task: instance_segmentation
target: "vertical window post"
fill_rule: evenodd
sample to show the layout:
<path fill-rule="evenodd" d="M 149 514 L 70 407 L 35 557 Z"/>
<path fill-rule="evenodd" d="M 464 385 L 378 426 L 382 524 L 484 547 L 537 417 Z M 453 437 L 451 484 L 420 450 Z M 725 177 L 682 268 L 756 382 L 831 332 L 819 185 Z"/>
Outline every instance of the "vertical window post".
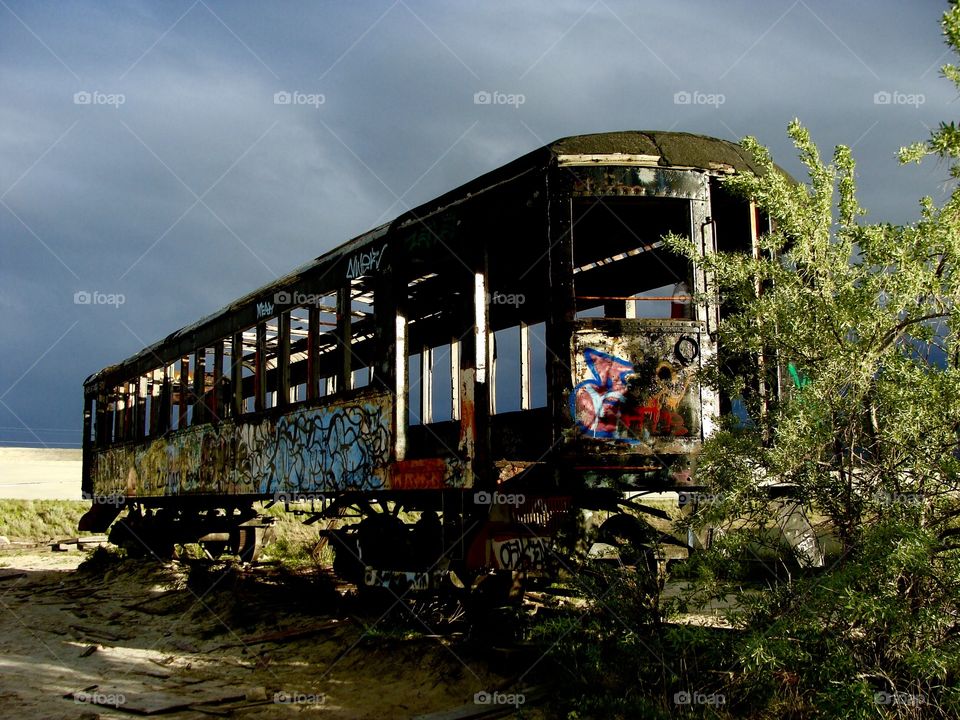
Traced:
<path fill-rule="evenodd" d="M 348 389 L 352 387 L 351 359 L 352 317 L 351 287 L 349 279 L 345 284 L 339 287 L 337 293 L 337 337 L 339 346 L 337 350 L 342 359 L 337 378 L 337 388 Z"/>
<path fill-rule="evenodd" d="M 243 414 L 244 410 L 243 383 L 243 357 L 244 349 L 242 332 L 238 332 L 233 334 L 231 342 L 231 396 L 230 400 L 232 413 L 235 418 Z"/>
<path fill-rule="evenodd" d="M 255 383 L 254 411 L 259 412 L 265 409 L 266 401 L 266 325 L 263 321 L 256 324 L 255 366 L 254 385 Z"/>
<path fill-rule="evenodd" d="M 290 400 L 290 358 L 291 320 L 289 311 L 285 311 L 280 314 L 278 319 L 277 378 L 277 405 L 282 407 L 288 405 Z"/>
<path fill-rule="evenodd" d="M 189 401 L 189 373 L 190 363 L 189 356 L 181 357 L 180 370 L 179 412 L 178 429 L 182 429 L 187 425 Z"/>

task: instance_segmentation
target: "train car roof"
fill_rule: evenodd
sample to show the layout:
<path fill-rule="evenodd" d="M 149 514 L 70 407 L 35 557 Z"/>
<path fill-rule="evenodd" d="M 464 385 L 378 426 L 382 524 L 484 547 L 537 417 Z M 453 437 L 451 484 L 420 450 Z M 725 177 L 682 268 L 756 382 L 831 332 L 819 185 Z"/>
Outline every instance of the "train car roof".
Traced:
<path fill-rule="evenodd" d="M 161 347 L 181 340 L 256 300 L 283 289 L 317 266 L 338 260 L 370 242 L 382 237 L 393 227 L 400 227 L 428 216 L 447 206 L 519 176 L 557 164 L 596 164 L 639 163 L 664 167 L 692 168 L 721 173 L 748 172 L 760 173 L 760 169 L 739 145 L 726 140 L 684 132 L 648 131 L 617 131 L 565 137 L 534 150 L 498 168 L 488 172 L 432 200 L 402 214 L 395 219 L 358 236 L 303 264 L 291 272 L 156 342 L 120 363 L 106 367 L 88 377 L 83 384 L 90 385 L 118 373 L 117 381 L 124 379 L 120 371 L 141 361 L 147 356 L 158 357 Z"/>

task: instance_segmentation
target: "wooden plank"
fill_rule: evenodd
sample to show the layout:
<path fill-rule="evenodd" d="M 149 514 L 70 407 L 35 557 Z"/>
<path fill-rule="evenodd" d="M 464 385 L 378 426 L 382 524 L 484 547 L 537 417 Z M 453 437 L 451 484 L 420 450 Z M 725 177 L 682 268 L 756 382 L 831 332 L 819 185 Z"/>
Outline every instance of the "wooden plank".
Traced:
<path fill-rule="evenodd" d="M 235 647 L 241 647 L 249 645 L 273 642 L 285 642 L 312 636 L 337 627 L 343 624 L 340 619 L 332 619 L 318 625 L 307 628 L 280 631 L 242 639 L 241 641 L 218 645 L 217 650 Z"/>
<path fill-rule="evenodd" d="M 147 716 L 187 709 L 192 706 L 201 706 L 240 701 L 246 699 L 246 691 L 240 688 L 219 686 L 203 686 L 177 693 L 162 691 L 133 693 L 114 686 L 102 687 L 95 685 L 80 691 L 68 693 L 64 697 L 93 705 L 116 708 L 123 711 Z"/>

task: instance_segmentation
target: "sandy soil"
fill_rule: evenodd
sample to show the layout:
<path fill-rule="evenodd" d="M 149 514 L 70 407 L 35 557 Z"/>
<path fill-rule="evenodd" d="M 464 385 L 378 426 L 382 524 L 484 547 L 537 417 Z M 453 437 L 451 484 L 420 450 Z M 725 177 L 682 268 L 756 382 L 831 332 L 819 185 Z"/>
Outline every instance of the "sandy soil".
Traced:
<path fill-rule="evenodd" d="M 220 702 L 163 714 L 173 718 L 276 718 L 308 716 L 338 718 L 406 718 L 468 704 L 479 691 L 510 690 L 507 666 L 497 664 L 503 675 L 492 672 L 490 655 L 453 634 L 434 636 L 420 624 L 418 633 L 408 632 L 418 623 L 405 609 L 384 616 L 346 594 L 321 572 L 292 578 L 271 567 L 246 568 L 206 562 L 151 564 L 129 560 L 105 565 L 96 572 L 76 569 L 86 555 L 76 551 L 67 553 L 37 553 L 0 556 L 0 646 L 0 716 L 23 718 L 131 718 L 137 709 L 211 700 Z M 70 692 L 120 701 L 117 710 L 64 698 Z M 297 631 L 309 632 L 303 637 L 263 639 L 265 635 Z"/>
<path fill-rule="evenodd" d="M 59 449 L 0 447 L 0 499 L 52 499 L 81 500 L 81 450 Z"/>

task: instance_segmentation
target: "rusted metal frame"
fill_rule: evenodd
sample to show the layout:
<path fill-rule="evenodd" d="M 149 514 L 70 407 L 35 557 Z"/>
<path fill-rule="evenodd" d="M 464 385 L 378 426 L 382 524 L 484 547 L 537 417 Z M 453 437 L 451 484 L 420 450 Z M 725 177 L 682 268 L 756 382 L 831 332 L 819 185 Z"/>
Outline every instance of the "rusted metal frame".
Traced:
<path fill-rule="evenodd" d="M 81 474 L 81 489 L 84 497 L 88 497 L 93 494 L 92 479 L 90 472 L 92 457 L 99 442 L 100 400 L 89 394 L 85 394 L 84 403 L 84 419 Z"/>
<path fill-rule="evenodd" d="M 225 398 L 222 397 L 224 384 L 223 379 L 224 347 L 225 343 L 223 339 L 218 339 L 214 345 L 214 356 L 213 389 L 210 395 L 209 405 L 210 419 L 217 423 L 221 420 L 222 406 Z"/>
<path fill-rule="evenodd" d="M 182 356 L 180 362 L 180 369 L 179 398 L 178 409 L 179 413 L 178 418 L 178 429 L 182 429 L 187 426 L 189 401 L 189 375 L 190 363 L 189 356 Z"/>
<path fill-rule="evenodd" d="M 407 357 L 408 330 L 405 309 L 401 307 L 396 309 L 395 318 L 394 355 L 394 426 L 395 430 L 394 453 L 395 461 L 405 460 L 407 448 L 407 436 L 409 424 L 408 409 L 409 368 Z"/>
<path fill-rule="evenodd" d="M 205 403 L 205 384 L 206 348 L 201 347 L 194 350 L 194 356 L 193 367 L 194 371 L 193 380 L 192 412 L 191 425 L 197 425 L 206 422 Z"/>
<path fill-rule="evenodd" d="M 352 362 L 351 351 L 352 329 L 352 300 L 351 283 L 348 279 L 337 288 L 337 324 L 336 337 L 338 346 L 335 351 L 339 356 L 338 370 L 336 374 L 337 389 L 352 389 Z"/>
<path fill-rule="evenodd" d="M 554 171 L 547 174 L 546 185 L 547 199 L 545 229 L 548 251 L 549 298 L 547 322 L 545 328 L 547 383 L 547 404 L 552 424 L 552 442 L 558 442 L 569 423 L 567 395 L 573 384 L 573 374 L 570 366 L 573 325 L 576 313 L 576 302 L 573 283 L 573 245 L 572 241 L 573 207 L 571 196 L 571 178 L 567 172 Z"/>
<path fill-rule="evenodd" d="M 290 311 L 284 311 L 279 315 L 277 343 L 277 400 L 276 405 L 280 407 L 286 407 L 290 402 Z"/>
<path fill-rule="evenodd" d="M 157 434 L 163 434 L 169 431 L 171 426 L 172 398 L 172 390 L 168 367 L 165 363 L 162 370 L 162 377 L 160 391 L 160 399 L 158 411 Z"/>
<path fill-rule="evenodd" d="M 94 440 L 92 436 L 94 429 L 94 399 L 87 394 L 84 398 L 83 425 L 83 436 L 82 448 L 85 455 L 87 451 L 93 444 Z"/>
<path fill-rule="evenodd" d="M 133 438 L 133 427 L 135 420 L 134 406 L 136 398 L 132 389 L 134 384 L 130 381 L 125 381 L 122 386 L 123 388 L 123 396 L 124 404 L 122 422 L 122 435 L 121 440 L 127 441 Z"/>
<path fill-rule="evenodd" d="M 706 271 L 703 263 L 695 263 L 693 277 L 694 282 L 693 295 L 701 297 L 695 308 L 696 318 L 704 323 L 705 332 L 700 341 L 700 354 L 699 361 L 701 365 L 710 361 L 716 353 L 716 341 L 719 322 L 719 303 L 706 300 L 715 292 L 715 283 L 712 274 Z M 706 173 L 700 173 L 703 191 L 700 196 L 690 200 L 691 236 L 699 242 L 701 257 L 717 252 L 716 237 L 709 186 L 709 179 Z M 702 436 L 706 437 L 713 433 L 714 427 L 712 418 L 720 413 L 719 396 L 701 384 L 700 391 L 701 419 L 700 423 Z"/>
<path fill-rule="evenodd" d="M 488 411 L 491 416 L 497 414 L 497 405 L 496 401 L 497 395 L 497 358 L 496 335 L 490 324 L 489 304 L 488 303 L 487 316 L 487 360 L 486 364 L 487 374 Z M 489 296 L 489 284 L 487 284 L 488 292 Z"/>
<path fill-rule="evenodd" d="M 320 309 L 315 305 L 311 305 L 308 309 L 308 336 L 307 359 L 307 400 L 315 400 L 319 395 L 319 382 L 320 378 L 318 354 L 319 343 Z"/>
<path fill-rule="evenodd" d="M 532 406 L 532 356 L 530 344 L 529 324 L 525 321 L 521 321 L 520 328 L 520 410 L 529 410 Z"/>
<path fill-rule="evenodd" d="M 119 392 L 115 387 L 110 390 L 109 399 L 110 429 L 108 441 L 110 443 L 117 442 L 120 438 L 121 416 L 119 408 Z"/>
<path fill-rule="evenodd" d="M 266 406 L 266 378 L 267 374 L 266 359 L 266 322 L 258 322 L 256 326 L 255 357 L 254 390 L 254 408 L 255 412 L 260 412 L 264 410 Z"/>
<path fill-rule="evenodd" d="M 133 439 L 134 435 L 136 418 L 136 396 L 135 385 L 133 381 L 128 381 L 123 384 L 124 390 L 124 401 L 125 399 L 123 418 L 123 435 L 122 440 L 127 441 Z"/>
<path fill-rule="evenodd" d="M 95 442 L 98 447 L 106 446 L 109 442 L 108 434 L 109 426 L 107 422 L 108 414 L 107 410 L 108 404 L 107 395 L 102 386 L 98 388 L 96 397 Z"/>
<path fill-rule="evenodd" d="M 451 420 L 460 420 L 461 402 L 461 384 L 460 380 L 461 364 L 461 341 L 459 337 L 452 337 L 450 343 L 450 352 L 451 404 Z"/>
<path fill-rule="evenodd" d="M 150 396 L 151 385 L 147 376 L 140 376 L 137 382 L 138 389 L 137 394 L 137 408 L 135 436 L 139 439 L 144 438 L 147 434 L 147 406 L 153 402 Z"/>
<path fill-rule="evenodd" d="M 420 374 L 419 383 L 421 396 L 420 409 L 420 422 L 425 425 L 433 422 L 433 350 L 429 345 L 423 344 L 420 349 L 421 362 L 420 363 Z"/>
<path fill-rule="evenodd" d="M 475 381 L 471 384 L 464 384 L 461 388 L 470 390 L 470 397 L 468 401 L 472 415 L 473 437 L 473 460 L 472 464 L 473 484 L 481 486 L 492 486 L 494 478 L 489 466 L 490 452 L 490 414 L 481 410 L 489 406 L 489 397 L 493 394 L 490 382 L 492 370 L 489 366 L 490 340 L 490 324 L 489 263 L 486 244 L 477 244 L 480 250 L 471 262 L 474 268 L 474 331 L 472 335 L 474 342 L 473 362 L 475 369 Z M 462 408 L 466 405 L 462 400 Z"/>
<path fill-rule="evenodd" d="M 150 426 L 150 436 L 156 436 L 159 430 L 158 425 L 160 413 L 162 386 L 162 378 L 157 378 L 157 370 L 153 370 L 150 375 L 150 383 L 149 390 L 151 395 L 150 418 L 149 422 Z"/>
<path fill-rule="evenodd" d="M 232 415 L 237 418 L 244 413 L 243 381 L 243 357 L 244 351 L 242 330 L 233 334 L 231 342 L 231 360 L 230 399 Z"/>

